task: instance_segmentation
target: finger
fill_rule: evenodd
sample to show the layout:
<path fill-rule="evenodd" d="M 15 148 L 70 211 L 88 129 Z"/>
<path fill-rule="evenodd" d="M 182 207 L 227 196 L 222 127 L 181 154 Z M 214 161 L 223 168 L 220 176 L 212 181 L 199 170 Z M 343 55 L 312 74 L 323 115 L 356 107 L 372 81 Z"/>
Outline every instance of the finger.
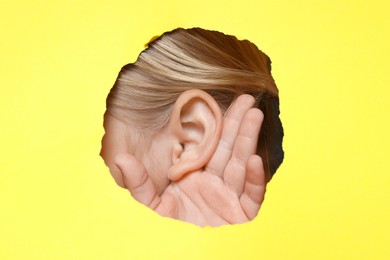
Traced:
<path fill-rule="evenodd" d="M 261 157 L 257 155 L 252 155 L 249 160 L 246 168 L 247 172 L 244 191 L 240 198 L 241 205 L 245 213 L 250 220 L 256 217 L 263 201 L 266 189 L 266 183 L 264 169 Z"/>
<path fill-rule="evenodd" d="M 263 118 L 263 114 L 260 110 L 256 108 L 251 108 L 246 114 L 244 118 L 240 127 L 239 132 L 235 141 L 231 157 L 224 172 L 223 177 L 225 184 L 229 186 L 236 191 L 236 192 L 239 197 L 243 193 L 246 176 L 246 169 L 247 163 L 250 157 L 256 153 L 257 143 Z"/>
<path fill-rule="evenodd" d="M 208 164 L 206 168 L 207 171 L 222 177 L 224 171 L 231 156 L 234 144 L 240 128 L 241 123 L 245 115 L 250 108 L 252 108 L 255 102 L 254 98 L 250 95 L 245 94 L 240 96 L 233 102 L 231 106 L 226 113 L 226 115 L 223 121 L 223 128 L 220 140 L 216 151 Z"/>
<path fill-rule="evenodd" d="M 160 202 L 160 198 L 158 195 L 155 187 L 143 165 L 133 156 L 127 153 L 123 153 L 116 156 L 115 163 L 120 170 L 123 176 L 123 180 L 125 188 L 127 188 L 135 199 L 141 203 L 153 209 L 157 207 Z"/>

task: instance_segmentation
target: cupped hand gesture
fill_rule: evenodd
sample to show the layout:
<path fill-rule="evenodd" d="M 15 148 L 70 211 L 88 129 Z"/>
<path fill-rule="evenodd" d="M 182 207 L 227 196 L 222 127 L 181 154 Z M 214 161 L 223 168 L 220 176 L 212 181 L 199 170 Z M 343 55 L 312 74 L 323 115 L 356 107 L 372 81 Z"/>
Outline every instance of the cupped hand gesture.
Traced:
<path fill-rule="evenodd" d="M 187 174 L 179 180 L 170 183 L 161 195 L 159 195 L 144 166 L 133 156 L 129 154 L 119 154 L 115 161 L 122 174 L 125 185 L 135 199 L 154 210 L 161 215 L 195 224 L 201 226 L 218 226 L 226 224 L 233 224 L 247 222 L 256 217 L 264 198 L 266 183 L 262 159 L 256 154 L 257 142 L 263 117 L 262 113 L 258 108 L 253 108 L 254 98 L 248 95 L 241 95 L 233 103 L 224 117 L 222 134 L 217 148 L 211 159 L 204 168 Z"/>

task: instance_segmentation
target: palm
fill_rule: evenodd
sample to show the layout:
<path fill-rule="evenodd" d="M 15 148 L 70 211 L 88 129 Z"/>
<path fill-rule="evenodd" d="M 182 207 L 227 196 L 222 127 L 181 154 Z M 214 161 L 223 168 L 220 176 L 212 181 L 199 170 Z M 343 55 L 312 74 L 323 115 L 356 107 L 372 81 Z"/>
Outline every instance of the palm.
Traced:
<path fill-rule="evenodd" d="M 252 219 L 256 216 L 263 200 L 265 191 L 265 183 L 264 172 L 261 158 L 255 154 L 262 117 L 260 110 L 251 108 L 254 101 L 247 96 L 241 96 L 234 103 L 227 113 L 223 123 L 223 132 L 218 146 L 212 158 L 203 170 L 189 173 L 179 181 L 171 182 L 162 194 L 158 195 L 144 167 L 130 155 L 123 156 L 118 162 L 124 176 L 126 186 L 137 200 L 153 209 L 161 215 L 181 220 L 203 226 L 217 226 L 225 224 L 242 223 Z M 139 169 L 139 178 L 130 177 L 127 170 Z"/>
<path fill-rule="evenodd" d="M 161 202 L 155 210 L 162 215 L 192 223 L 202 226 L 208 225 L 213 226 L 219 226 L 224 224 L 239 223 L 245 222 L 250 219 L 246 214 L 241 205 L 240 198 L 235 191 L 229 188 L 222 179 L 217 176 L 206 171 L 189 174 L 179 181 L 170 184 L 161 196 Z"/>

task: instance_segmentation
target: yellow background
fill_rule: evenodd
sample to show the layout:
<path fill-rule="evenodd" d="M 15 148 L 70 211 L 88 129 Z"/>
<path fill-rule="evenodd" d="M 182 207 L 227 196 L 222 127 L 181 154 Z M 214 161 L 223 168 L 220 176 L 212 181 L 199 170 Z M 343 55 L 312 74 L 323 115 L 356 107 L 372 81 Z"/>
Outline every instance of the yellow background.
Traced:
<path fill-rule="evenodd" d="M 204 0 L 195 2 L 146 0 L 142 1 L 51 1 L 47 0 L 1 1 L 0 8 L 0 236 L 0 259 L 390 259 L 390 241 L 389 98 L 389 45 L 389 1 L 347 1 L 269 0 L 216 1 Z M 274 76 L 280 90 L 281 114 L 285 130 L 285 161 L 268 187 L 267 196 L 259 217 L 251 223 L 214 229 L 199 227 L 162 218 L 135 202 L 127 192 L 116 186 L 98 154 L 103 131 L 102 116 L 105 109 L 105 98 L 123 64 L 134 61 L 144 45 L 152 36 L 179 27 L 197 26 L 218 30 L 252 40 L 272 58 Z"/>

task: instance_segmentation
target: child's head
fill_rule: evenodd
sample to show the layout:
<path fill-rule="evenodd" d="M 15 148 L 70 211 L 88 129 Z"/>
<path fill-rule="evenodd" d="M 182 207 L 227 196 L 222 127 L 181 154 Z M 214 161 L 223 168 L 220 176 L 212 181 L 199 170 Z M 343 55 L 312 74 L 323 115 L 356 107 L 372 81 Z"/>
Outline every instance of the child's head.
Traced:
<path fill-rule="evenodd" d="M 235 98 L 244 93 L 252 95 L 256 100 L 256 105 L 264 114 L 264 119 L 258 145 L 258 154 L 262 157 L 267 178 L 269 181 L 283 160 L 283 152 L 282 147 L 283 131 L 279 116 L 279 106 L 278 91 L 271 74 L 271 63 L 269 58 L 252 43 L 246 40 L 239 40 L 235 37 L 215 31 L 210 31 L 198 28 L 186 29 L 178 28 L 152 40 L 134 63 L 126 65 L 122 68 L 116 81 L 107 98 L 107 110 L 105 116 L 106 135 L 103 144 L 102 155 L 118 183 L 122 184 L 114 169 L 113 158 L 116 152 L 125 150 L 143 159 L 146 167 L 151 157 L 144 157 L 145 153 L 157 158 L 161 158 L 161 168 L 164 164 L 165 150 L 158 151 L 157 142 L 153 144 L 153 140 L 162 133 L 169 122 L 177 101 L 185 93 L 189 93 L 195 101 L 198 93 L 202 93 L 198 99 L 205 103 L 212 102 L 211 97 L 218 105 L 222 116 Z M 165 176 L 152 178 L 159 191 L 169 182 Z M 187 92 L 190 90 L 201 90 L 197 92 Z M 207 132 L 207 128 L 199 131 Z M 191 129 L 189 124 L 186 128 Z M 215 110 L 215 114 L 220 113 Z"/>

